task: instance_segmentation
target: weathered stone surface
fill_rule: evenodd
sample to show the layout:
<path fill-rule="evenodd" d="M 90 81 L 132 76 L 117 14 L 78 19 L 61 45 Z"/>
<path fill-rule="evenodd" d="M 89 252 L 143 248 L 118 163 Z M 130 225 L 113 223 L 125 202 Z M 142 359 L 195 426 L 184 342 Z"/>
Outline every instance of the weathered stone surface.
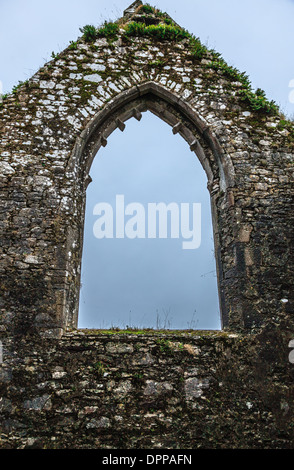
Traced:
<path fill-rule="evenodd" d="M 106 352 L 111 353 L 121 353 L 119 354 L 127 353 L 131 353 L 133 352 L 133 348 L 132 345 L 121 343 L 108 343 L 106 346 Z"/>
<path fill-rule="evenodd" d="M 99 420 L 93 419 L 88 422 L 86 426 L 87 429 L 106 428 L 108 428 L 112 425 L 111 424 L 109 419 L 105 417 L 101 417 Z"/>
<path fill-rule="evenodd" d="M 144 391 L 144 395 L 160 395 L 164 394 L 173 390 L 173 387 L 170 383 L 166 382 L 158 382 L 151 380 L 147 380 L 146 382 L 146 386 Z"/>
<path fill-rule="evenodd" d="M 234 334 L 219 332 L 172 333 L 118 334 L 115 342 L 112 334 L 112 343 L 121 342 L 130 346 L 129 351 L 123 355 L 118 351 L 106 352 L 106 346 L 109 342 L 109 334 L 76 330 L 66 334 L 60 339 L 47 339 L 41 344 L 37 336 L 23 343 L 20 350 L 16 350 L 13 379 L 2 387 L 0 403 L 0 417 L 2 425 L 0 448 L 24 448 L 29 440 L 40 448 L 155 448 L 160 444 L 163 448 L 293 448 L 294 368 L 288 359 L 289 343 L 294 338 L 280 331 L 265 331 L 256 335 Z M 152 355 L 152 363 L 142 365 L 134 363 L 132 350 L 136 351 L 143 342 L 146 355 Z M 192 350 L 200 350 L 202 354 L 192 355 L 187 348 L 162 348 L 162 339 L 167 343 L 190 345 Z M 96 367 L 98 354 L 100 369 Z"/>
<path fill-rule="evenodd" d="M 201 397 L 203 394 L 203 389 L 208 388 L 209 386 L 209 379 L 206 378 L 201 380 L 195 377 L 191 378 L 188 378 L 185 382 L 185 390 L 186 400 L 190 401 L 192 399 Z"/>
<path fill-rule="evenodd" d="M 45 394 L 45 395 L 38 397 L 34 398 L 31 400 L 26 400 L 23 405 L 25 409 L 31 410 L 35 410 L 39 411 L 44 410 L 50 410 L 52 406 L 51 400 L 49 395 Z"/>

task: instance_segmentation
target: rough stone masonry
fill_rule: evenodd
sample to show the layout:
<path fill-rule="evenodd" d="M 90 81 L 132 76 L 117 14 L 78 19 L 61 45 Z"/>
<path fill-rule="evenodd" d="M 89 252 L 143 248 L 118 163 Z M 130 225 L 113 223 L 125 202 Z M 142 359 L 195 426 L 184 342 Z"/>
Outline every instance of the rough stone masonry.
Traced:
<path fill-rule="evenodd" d="M 1 336 L 0 393 L 1 448 L 293 448 L 294 361 L 292 352 L 294 335 L 293 313 L 293 181 L 294 127 L 265 96 L 262 90 L 253 91 L 246 75 L 229 66 L 219 54 L 204 47 L 199 40 L 177 25 L 168 15 L 138 1 L 128 8 L 121 19 L 97 29 L 89 25 L 82 29 L 82 36 L 38 71 L 30 80 L 15 87 L 12 94 L 4 97 L 0 106 L 1 249 L 0 264 L 0 332 Z M 147 109 L 169 124 L 174 132 L 181 135 L 199 159 L 206 173 L 211 200 L 220 305 L 223 330 L 219 332 L 83 331 L 76 329 L 78 307 L 86 189 L 89 182 L 89 170 L 96 153 L 115 129 L 123 130 L 128 118 L 139 119 Z"/>

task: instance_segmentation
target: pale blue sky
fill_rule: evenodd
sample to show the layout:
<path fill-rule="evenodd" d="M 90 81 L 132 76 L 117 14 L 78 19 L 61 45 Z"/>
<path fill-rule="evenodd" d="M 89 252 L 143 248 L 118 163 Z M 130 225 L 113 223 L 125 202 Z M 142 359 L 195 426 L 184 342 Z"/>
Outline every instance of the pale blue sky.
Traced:
<path fill-rule="evenodd" d="M 294 16 L 294 0 L 249 0 L 242 2 L 234 0 L 158 0 L 150 3 L 171 15 L 175 21 L 193 33 L 210 46 L 220 52 L 228 63 L 248 73 L 254 87 L 264 89 L 270 99 L 274 99 L 288 115 L 294 114 L 294 103 L 289 103 L 289 81 L 294 78 L 294 56 L 293 52 L 294 38 L 293 20 Z M 50 60 L 52 51 L 59 52 L 80 35 L 79 28 L 87 24 L 99 25 L 105 20 L 116 19 L 122 16 L 123 10 L 129 6 L 132 0 L 53 0 L 46 2 L 35 0 L 0 0 L 0 76 L 4 92 L 9 92 L 18 81 L 27 79 L 43 65 L 45 61 Z"/>
<path fill-rule="evenodd" d="M 122 134 L 117 131 L 110 137 L 108 147 L 99 153 L 90 172 L 95 181 L 89 186 L 87 222 L 90 228 L 85 236 L 85 246 L 88 250 L 83 265 L 83 281 L 80 326 L 96 327 L 123 326 L 155 326 L 159 316 L 160 325 L 181 328 L 192 327 L 214 329 L 220 326 L 214 275 L 215 264 L 211 252 L 211 227 L 209 201 L 204 172 L 185 143 L 177 136 L 173 136 L 169 127 L 147 112 L 140 123 L 133 120 L 128 122 L 126 131 Z M 149 3 L 169 13 L 181 25 L 200 38 L 205 44 L 221 53 L 227 62 L 248 74 L 254 87 L 265 89 L 268 98 L 276 101 L 288 116 L 294 115 L 294 103 L 290 103 L 290 81 L 294 79 L 294 26 L 294 0 L 248 0 L 244 3 L 233 0 L 160 0 Z M 26 80 L 51 58 L 52 51 L 59 52 L 80 35 L 79 28 L 87 24 L 99 25 L 106 20 L 119 18 L 132 0 L 52 0 L 48 2 L 33 0 L 0 0 L 0 77 L 4 94 L 20 81 Z M 155 198 L 155 202 L 198 202 L 202 199 L 204 217 L 201 249 L 191 252 L 180 249 L 180 240 L 141 240 L 131 241 L 105 240 L 103 245 L 93 237 L 91 229 L 93 223 L 92 206 L 101 200 L 106 202 L 121 191 L 125 191 L 127 202 L 143 202 Z M 149 168 L 150 163 L 156 166 L 156 178 L 151 182 Z M 140 180 L 143 169 L 147 176 Z"/>
<path fill-rule="evenodd" d="M 220 318 L 218 301 L 210 204 L 205 173 L 195 155 L 179 135 L 174 136 L 170 127 L 147 111 L 140 122 L 134 119 L 128 120 L 124 134 L 117 130 L 110 136 L 107 147 L 99 151 L 92 166 L 90 173 L 93 179 L 87 190 L 87 201 L 86 224 L 82 270 L 82 284 L 80 304 L 80 326 L 103 328 L 114 326 L 157 327 L 215 329 L 220 327 Z M 92 214 L 96 202 L 109 202 L 115 210 L 115 199 L 117 194 L 124 194 L 126 205 L 133 202 L 141 203 L 147 212 L 147 203 L 201 203 L 202 215 L 201 226 L 201 246 L 195 250 L 182 250 L 182 238 L 176 239 L 107 239 L 97 240 L 93 234 L 93 226 L 98 217 Z"/>

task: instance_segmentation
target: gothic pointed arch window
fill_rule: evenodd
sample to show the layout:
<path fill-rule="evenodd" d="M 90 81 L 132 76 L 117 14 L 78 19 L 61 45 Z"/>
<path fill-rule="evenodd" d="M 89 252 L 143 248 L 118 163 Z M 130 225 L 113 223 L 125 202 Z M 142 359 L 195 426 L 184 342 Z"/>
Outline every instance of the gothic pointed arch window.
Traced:
<path fill-rule="evenodd" d="M 170 127 L 148 111 L 139 122 L 134 119 L 127 120 L 123 135 L 117 130 L 109 137 L 107 147 L 100 149 L 93 162 L 90 172 L 92 181 L 87 190 L 85 225 L 83 248 L 79 318 L 79 328 L 114 328 L 197 329 L 220 329 L 220 322 L 212 223 L 209 193 L 207 189 L 207 178 L 199 161 L 178 133 L 172 134 Z M 161 227 L 160 212 L 157 213 L 156 232 L 151 234 L 151 217 L 148 211 L 155 204 L 159 207 L 171 209 Z M 117 237 L 118 219 L 120 210 L 124 211 L 124 231 Z M 117 203 L 123 199 L 124 208 L 119 207 Z"/>

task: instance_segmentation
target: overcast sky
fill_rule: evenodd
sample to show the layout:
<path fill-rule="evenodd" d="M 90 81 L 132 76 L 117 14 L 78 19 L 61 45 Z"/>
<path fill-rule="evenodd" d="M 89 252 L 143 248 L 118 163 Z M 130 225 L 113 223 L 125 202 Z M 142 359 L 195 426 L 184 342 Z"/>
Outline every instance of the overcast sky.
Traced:
<path fill-rule="evenodd" d="M 145 113 L 141 122 L 130 120 L 124 133 L 114 132 L 110 138 L 108 146 L 100 151 L 91 170 L 93 181 L 87 191 L 87 209 L 83 267 L 83 285 L 81 293 L 80 327 L 134 326 L 184 328 L 191 327 L 215 329 L 220 327 L 213 251 L 209 199 L 204 171 L 183 140 L 178 136 L 173 136 L 169 127 L 149 113 Z M 221 53 L 227 62 L 248 74 L 254 87 L 265 89 L 268 98 L 276 101 L 287 116 L 294 115 L 294 100 L 289 99 L 294 89 L 294 26 L 294 0 L 248 0 L 244 3 L 233 0 L 159 0 L 150 3 L 168 13 L 181 25 L 200 38 L 205 44 Z M 87 24 L 99 25 L 106 20 L 119 18 L 132 0 L 52 0 L 48 2 L 33 0 L 0 0 L 0 92 L 8 93 L 19 81 L 26 80 L 51 58 L 52 51 L 59 52 L 80 35 L 79 28 Z M 182 250 L 180 240 L 96 240 L 93 235 L 93 207 L 98 202 L 112 202 L 116 194 L 125 194 L 126 203 L 135 202 L 202 202 L 202 244 L 198 250 Z"/>
<path fill-rule="evenodd" d="M 129 120 L 123 134 L 117 129 L 110 137 L 107 147 L 100 150 L 93 163 L 91 173 L 93 180 L 87 191 L 87 208 L 82 271 L 82 284 L 80 306 L 80 325 L 89 326 L 94 322 L 94 326 L 104 328 L 114 326 L 187 328 L 192 327 L 210 329 L 219 328 L 220 322 L 212 233 L 210 203 L 205 173 L 195 155 L 179 135 L 174 136 L 169 126 L 149 112 L 144 114 L 141 121 Z M 116 194 L 125 196 L 125 205 L 135 202 L 139 203 L 144 207 L 147 219 L 148 203 L 200 203 L 202 211 L 201 230 L 202 238 L 200 248 L 193 250 L 184 250 L 182 246 L 183 237 L 171 239 L 168 233 L 168 239 L 107 239 L 97 240 L 93 234 L 93 226 L 98 217 L 92 213 L 96 202 L 108 202 L 115 209 Z M 193 227 L 191 216 L 189 227 Z M 198 228 L 197 219 L 194 226 Z"/>

